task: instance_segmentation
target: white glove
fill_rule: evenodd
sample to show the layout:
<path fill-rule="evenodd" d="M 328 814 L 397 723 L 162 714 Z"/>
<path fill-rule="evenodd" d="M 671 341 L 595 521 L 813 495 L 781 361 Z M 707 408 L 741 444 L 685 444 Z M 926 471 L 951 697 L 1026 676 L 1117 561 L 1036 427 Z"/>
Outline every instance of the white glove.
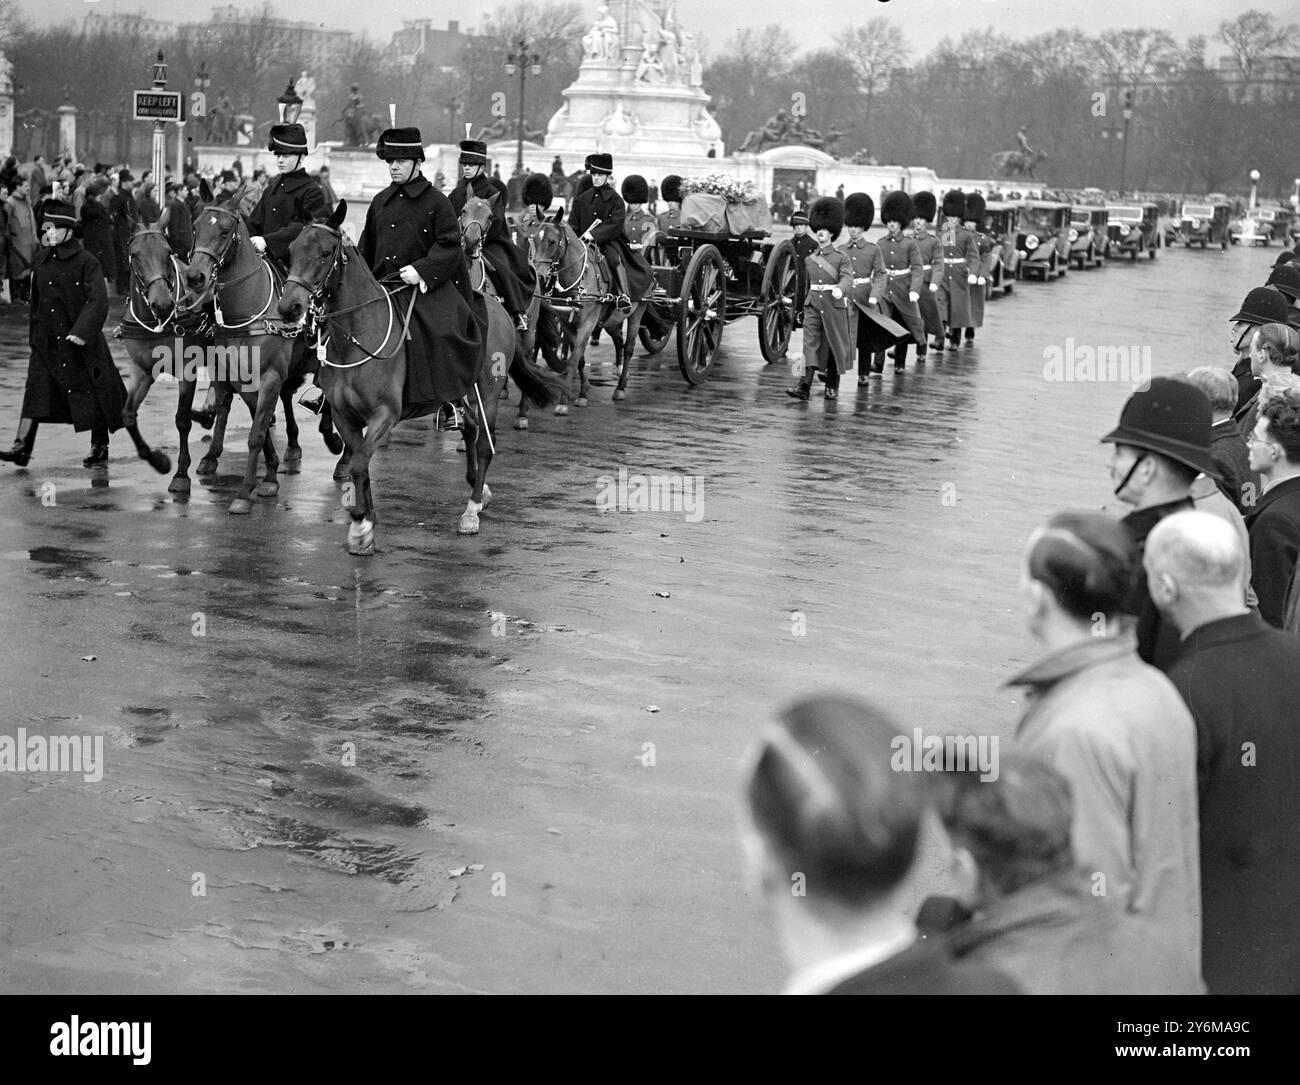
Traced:
<path fill-rule="evenodd" d="M 873 297 L 869 297 L 868 302 L 869 305 L 876 306 L 878 303 L 877 298 Z"/>
<path fill-rule="evenodd" d="M 831 293 L 833 299 L 840 300 L 844 297 L 843 291 L 837 286 L 832 288 Z"/>
<path fill-rule="evenodd" d="M 402 281 L 409 285 L 419 285 L 422 281 L 421 277 L 418 272 L 411 265 L 407 265 L 400 269 L 399 274 Z"/>
<path fill-rule="evenodd" d="M 977 279 L 977 283 L 980 285 L 985 285 L 987 280 L 982 276 Z"/>
<path fill-rule="evenodd" d="M 263 236 L 255 236 L 250 238 L 252 245 L 259 254 L 266 252 L 267 245 Z"/>
<path fill-rule="evenodd" d="M 933 282 L 929 284 L 929 290 L 932 292 L 937 292 L 939 288 L 938 284 Z"/>
<path fill-rule="evenodd" d="M 591 243 L 593 239 L 589 229 L 580 236 L 580 240 L 587 243 Z"/>
<path fill-rule="evenodd" d="M 67 340 L 77 346 L 82 347 L 86 346 L 86 341 L 82 338 L 72 334 L 66 336 Z"/>
<path fill-rule="evenodd" d="M 910 291 L 908 295 L 909 301 L 915 303 L 919 301 L 919 294 L 915 291 Z"/>
<path fill-rule="evenodd" d="M 977 282 L 977 276 L 970 274 L 968 277 L 968 285 L 975 285 Z"/>

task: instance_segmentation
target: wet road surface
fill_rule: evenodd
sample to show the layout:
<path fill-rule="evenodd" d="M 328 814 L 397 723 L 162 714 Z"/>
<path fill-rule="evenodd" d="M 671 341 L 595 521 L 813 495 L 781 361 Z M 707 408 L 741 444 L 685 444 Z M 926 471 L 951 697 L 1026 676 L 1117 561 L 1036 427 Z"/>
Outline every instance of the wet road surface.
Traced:
<path fill-rule="evenodd" d="M 793 695 L 828 689 L 856 692 L 891 708 L 902 726 L 1011 734 L 1021 706 L 1001 683 L 1034 656 L 1016 593 L 1020 548 L 1031 529 L 1054 510 L 1111 503 L 1100 436 L 1113 426 L 1131 384 L 1044 381 L 1045 350 L 1075 344 L 1148 347 L 1154 376 L 1229 361 L 1226 318 L 1265 276 L 1277 250 L 1173 251 L 1042 284 L 1026 282 L 991 304 L 977 344 L 858 390 L 848 378 L 838 402 L 787 400 L 788 369 L 762 365 L 754 319 L 730 325 L 708 383 L 687 388 L 672 354 L 635 358 L 627 402 L 613 404 L 609 345 L 596 348 L 592 405 L 562 418 L 538 411 L 527 434 L 508 428 L 516 404 L 503 405 L 490 504 L 476 538 L 454 533 L 468 493 L 454 439 L 422 421 L 399 427 L 375 467 L 379 554 L 350 558 L 333 462 L 302 411 L 304 462 L 245 518 L 226 514 L 244 464 L 247 412 L 236 407 L 220 472 L 178 499 L 117 433 L 108 469 L 81 469 L 89 437 L 47 426 L 28 470 L 0 464 L 1 734 L 102 736 L 103 780 L 59 773 L 0 773 L 0 989 L 12 992 L 734 992 L 776 990 L 784 974 L 775 945 L 742 877 L 735 828 L 738 770 L 748 742 Z M 703 512 L 601 512 L 599 477 L 620 472 L 699 477 Z M 22 317 L 11 308 L 0 331 L 0 441 L 16 427 L 27 357 Z M 140 414 L 143 433 L 175 458 L 175 386 L 158 384 Z"/>

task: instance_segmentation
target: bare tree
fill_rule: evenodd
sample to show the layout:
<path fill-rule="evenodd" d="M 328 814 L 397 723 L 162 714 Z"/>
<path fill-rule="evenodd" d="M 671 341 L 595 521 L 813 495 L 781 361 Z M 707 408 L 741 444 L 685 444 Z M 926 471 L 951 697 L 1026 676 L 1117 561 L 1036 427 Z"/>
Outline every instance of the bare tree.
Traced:
<path fill-rule="evenodd" d="M 796 43 L 788 31 L 780 24 L 770 24 L 760 29 L 742 27 L 728 41 L 725 51 L 709 63 L 704 72 L 704 83 L 713 97 L 712 108 L 722 129 L 727 146 L 736 147 L 742 143 L 747 132 L 759 128 L 779 108 L 789 109 L 792 100 L 788 77 L 797 53 Z"/>
<path fill-rule="evenodd" d="M 1263 60 L 1270 55 L 1276 55 L 1295 46 L 1300 37 L 1300 28 L 1293 24 L 1278 24 L 1271 14 L 1252 9 L 1240 15 L 1234 20 L 1221 22 L 1215 37 L 1229 48 L 1240 74 L 1239 100 L 1244 100 Z"/>
<path fill-rule="evenodd" d="M 837 50 L 849 64 L 856 80 L 859 91 L 866 96 L 866 110 L 869 121 L 876 94 L 885 89 L 896 70 L 906 66 L 911 51 L 901 30 L 891 21 L 882 17 L 873 17 L 864 23 L 851 26 L 835 36 Z"/>

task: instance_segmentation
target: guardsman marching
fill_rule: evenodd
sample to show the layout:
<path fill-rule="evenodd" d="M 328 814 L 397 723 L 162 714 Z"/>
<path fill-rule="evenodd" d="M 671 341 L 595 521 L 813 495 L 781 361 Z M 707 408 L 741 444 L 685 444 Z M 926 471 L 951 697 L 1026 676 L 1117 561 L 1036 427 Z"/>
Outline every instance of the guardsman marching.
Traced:
<path fill-rule="evenodd" d="M 644 177 L 634 174 L 624 178 L 620 190 L 622 197 L 626 204 L 626 212 L 624 222 L 624 235 L 629 245 L 635 252 L 642 253 L 647 243 L 653 244 L 653 235 L 658 229 L 655 217 L 645 209 L 649 199 L 649 187 Z"/>
<path fill-rule="evenodd" d="M 916 242 L 922 263 L 924 288 L 918 304 L 926 332 L 934 338 L 933 349 L 938 352 L 944 351 L 944 327 L 936 299 L 936 295 L 939 288 L 936 275 L 935 260 L 943 261 L 938 238 L 927 229 L 938 208 L 933 192 L 923 191 L 913 195 L 912 239 Z"/>
<path fill-rule="evenodd" d="M 792 245 L 796 256 L 796 291 L 793 327 L 802 327 L 804 308 L 807 298 L 808 281 L 806 259 L 818 250 L 818 241 L 809 232 L 808 212 L 800 210 L 791 214 L 790 221 L 793 231 Z"/>
<path fill-rule="evenodd" d="M 948 329 L 948 337 L 955 348 L 960 341 L 960 329 L 970 325 L 970 288 L 977 283 L 980 260 L 974 235 L 962 225 L 967 199 L 959 188 L 945 194 L 942 207 L 944 219 L 938 236 L 942 249 L 935 252 L 934 279 L 939 285 L 936 300 L 940 314 Z"/>
<path fill-rule="evenodd" d="M 467 260 L 462 246 L 457 213 L 448 197 L 432 186 L 419 170 L 425 156 L 419 128 L 403 127 L 385 130 L 376 142 L 376 155 L 387 164 L 391 183 L 373 198 L 356 249 L 378 279 L 397 277 L 417 291 L 410 321 L 404 404 L 455 404 L 474 387 L 487 336 L 487 312 L 484 300 L 472 288 Z M 452 409 L 450 428 L 459 428 L 460 411 Z M 443 427 L 445 406 L 438 417 Z"/>
<path fill-rule="evenodd" d="M 909 329 L 917 346 L 918 361 L 924 360 L 926 353 L 925 328 L 918 305 L 924 285 L 924 270 L 917 241 L 903 233 L 913 217 L 912 199 L 905 191 L 893 191 L 884 196 L 880 216 L 888 232 L 878 243 L 888 278 L 888 288 L 882 307 L 891 318 Z M 904 371 L 907 348 L 907 341 L 900 341 L 895 347 L 893 354 L 895 372 Z M 872 374 L 882 373 L 884 364 L 884 351 L 876 353 L 872 366 Z"/>
<path fill-rule="evenodd" d="M 461 180 L 448 196 L 458 217 L 463 210 L 470 192 L 482 200 L 491 200 L 494 195 L 498 197 L 492 208 L 491 219 L 482 243 L 482 253 L 487 272 L 505 309 L 520 330 L 527 330 L 527 314 L 535 284 L 535 275 L 524 254 L 510 239 L 506 218 L 508 196 L 505 184 L 485 174 L 487 160 L 486 143 L 475 140 L 466 140 L 459 143 Z"/>
<path fill-rule="evenodd" d="M 878 247 L 866 239 L 865 232 L 873 225 L 875 214 L 874 202 L 867 193 L 855 192 L 849 194 L 844 203 L 844 221 L 849 233 L 848 239 L 840 248 L 848 260 L 852 278 L 850 317 L 850 339 L 857 349 L 859 384 L 866 385 L 871 358 L 878 351 L 893 343 L 893 338 L 887 336 L 873 318 L 880 314 L 880 303 L 887 291 L 888 281 L 882 256 Z"/>
<path fill-rule="evenodd" d="M 657 219 L 660 230 L 663 231 L 680 226 L 680 206 L 683 198 L 682 177 L 671 173 L 664 178 L 660 188 L 661 199 L 668 205 L 666 209 L 658 214 Z"/>
<path fill-rule="evenodd" d="M 818 249 L 805 260 L 808 282 L 808 292 L 804 315 L 802 375 L 798 385 L 787 389 L 787 394 L 796 399 L 809 400 L 814 370 L 821 371 L 826 384 L 826 399 L 837 398 L 841 373 L 850 371 L 853 363 L 849 311 L 853 275 L 849 258 L 834 247 L 833 242 L 843 228 L 844 206 L 834 197 L 823 197 L 814 202 L 809 212 L 809 227 L 817 239 Z"/>
<path fill-rule="evenodd" d="M 995 245 L 994 239 L 983 231 L 986 207 L 984 197 L 978 193 L 972 193 L 967 196 L 964 216 L 965 226 L 974 236 L 980 260 L 976 283 L 970 288 L 970 321 L 965 329 L 965 340 L 968 346 L 975 340 L 975 328 L 982 328 L 987 290 L 987 283 L 992 271 L 992 255 Z"/>
<path fill-rule="evenodd" d="M 594 242 L 604 257 L 616 286 L 615 306 L 626 313 L 631 311 L 634 297 L 638 303 L 648 295 L 651 282 L 650 270 L 640 255 L 631 249 L 624 234 L 625 202 L 611 186 L 613 167 L 612 156 L 606 153 L 596 153 L 586 157 L 585 168 L 590 176 L 592 187 L 575 196 L 569 216 L 569 225 L 583 240 Z"/>

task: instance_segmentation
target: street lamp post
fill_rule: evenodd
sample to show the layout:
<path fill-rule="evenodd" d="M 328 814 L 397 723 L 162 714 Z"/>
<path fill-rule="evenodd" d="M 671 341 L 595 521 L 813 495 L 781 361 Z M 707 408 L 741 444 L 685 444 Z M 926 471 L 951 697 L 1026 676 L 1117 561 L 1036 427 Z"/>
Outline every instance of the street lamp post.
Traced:
<path fill-rule="evenodd" d="M 161 186 L 164 173 L 166 132 L 165 121 L 156 120 L 154 126 L 151 163 L 155 185 Z M 166 89 L 167 66 L 164 60 L 163 51 L 159 48 L 156 61 L 153 66 L 153 89 L 159 91 Z"/>
<path fill-rule="evenodd" d="M 505 64 L 505 71 L 508 76 L 513 76 L 517 68 L 520 82 L 517 142 L 517 153 L 515 171 L 516 176 L 522 175 L 524 169 L 523 154 L 525 103 L 525 77 L 527 72 L 537 76 L 541 74 L 541 59 L 537 53 L 528 54 L 528 42 L 522 38 L 518 43 L 518 52 L 509 54 Z"/>
<path fill-rule="evenodd" d="M 298 96 L 291 77 L 284 92 L 277 100 L 280 123 L 292 124 L 297 122 L 304 100 Z"/>
<path fill-rule="evenodd" d="M 1124 108 L 1122 113 L 1124 124 L 1122 136 L 1123 143 L 1121 157 L 1121 164 L 1119 189 L 1122 197 L 1124 191 L 1126 174 L 1130 124 L 1133 114 L 1134 91 L 1129 89 L 1124 92 Z"/>
<path fill-rule="evenodd" d="M 1251 188 L 1249 208 L 1252 215 L 1256 209 L 1257 201 L 1257 185 L 1261 175 L 1259 170 L 1253 168 L 1250 174 Z"/>
<path fill-rule="evenodd" d="M 207 102 L 207 91 L 211 81 L 211 77 L 206 65 L 206 60 L 202 60 L 197 73 L 193 81 L 197 92 L 196 98 L 202 112 L 191 110 L 192 115 L 204 117 L 205 138 L 210 139 L 212 131 Z"/>

